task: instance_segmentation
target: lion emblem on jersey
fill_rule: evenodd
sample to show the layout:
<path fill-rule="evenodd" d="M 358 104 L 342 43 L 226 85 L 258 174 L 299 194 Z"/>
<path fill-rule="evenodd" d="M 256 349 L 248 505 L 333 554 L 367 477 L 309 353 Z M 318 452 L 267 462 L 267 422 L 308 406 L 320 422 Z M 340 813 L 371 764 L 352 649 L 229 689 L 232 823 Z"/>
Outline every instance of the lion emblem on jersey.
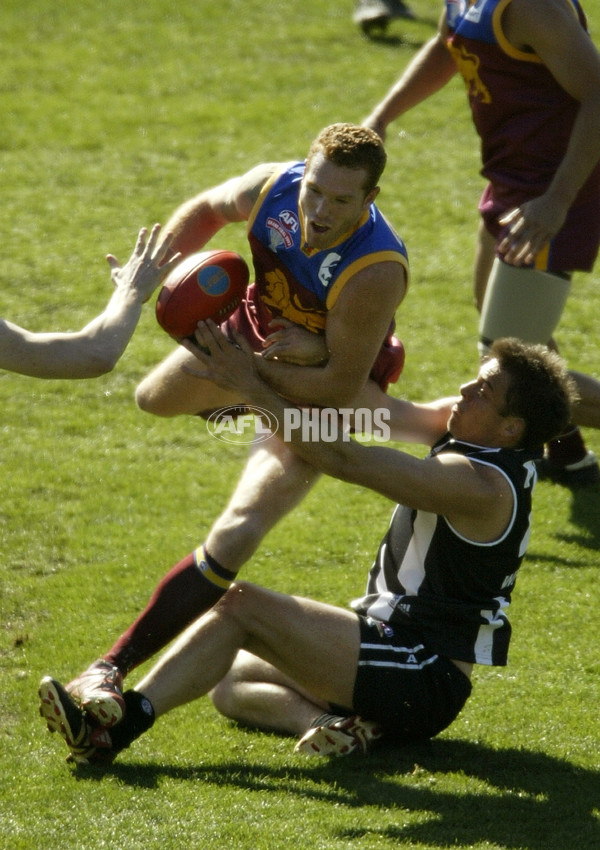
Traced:
<path fill-rule="evenodd" d="M 266 289 L 261 298 L 267 306 L 274 309 L 281 315 L 291 321 L 305 327 L 314 333 L 324 329 L 326 320 L 324 311 L 318 311 L 313 308 L 307 308 L 303 307 L 296 295 L 291 296 L 288 281 L 281 270 L 277 269 L 265 273 Z"/>
<path fill-rule="evenodd" d="M 455 47 L 451 46 L 450 51 L 466 84 L 469 97 L 478 99 L 484 103 L 491 103 L 491 96 L 488 89 L 482 81 L 479 75 L 479 69 L 480 61 L 478 57 L 467 52 L 463 45 L 458 49 Z"/>

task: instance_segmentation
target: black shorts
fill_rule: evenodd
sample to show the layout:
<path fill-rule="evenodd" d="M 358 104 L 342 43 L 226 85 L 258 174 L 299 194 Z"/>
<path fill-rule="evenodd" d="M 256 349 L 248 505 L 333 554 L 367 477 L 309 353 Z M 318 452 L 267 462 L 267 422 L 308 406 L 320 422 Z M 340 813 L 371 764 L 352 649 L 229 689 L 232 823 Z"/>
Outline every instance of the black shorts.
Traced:
<path fill-rule="evenodd" d="M 411 629 L 359 616 L 361 643 L 353 700 L 353 711 L 365 719 L 377 721 L 384 729 L 386 734 L 400 740 L 419 740 L 433 737 L 449 725 L 458 715 L 470 695 L 472 688 L 470 680 L 451 660 L 428 649 L 418 634 Z M 332 710 L 338 711 L 339 707 L 332 706 Z"/>

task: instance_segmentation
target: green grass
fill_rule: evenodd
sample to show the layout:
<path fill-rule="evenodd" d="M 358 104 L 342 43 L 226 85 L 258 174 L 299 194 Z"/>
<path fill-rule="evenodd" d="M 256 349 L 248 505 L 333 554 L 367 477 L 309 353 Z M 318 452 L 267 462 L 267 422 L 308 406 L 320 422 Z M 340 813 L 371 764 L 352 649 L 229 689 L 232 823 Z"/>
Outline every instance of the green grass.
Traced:
<path fill-rule="evenodd" d="M 0 656 L 0 844 L 8 850 L 37 850 L 42 847 L 121 848 L 390 848 L 505 850 L 573 850 L 600 846 L 598 571 L 600 564 L 600 491 L 574 494 L 542 482 L 538 487 L 531 544 L 512 605 L 514 636 L 509 668 L 476 671 L 474 696 L 456 723 L 428 746 L 380 752 L 364 760 L 313 763 L 293 754 L 290 740 L 237 729 L 202 701 L 171 714 L 107 771 L 73 771 L 65 764 L 63 743 L 48 735 L 37 713 L 36 684 L 48 672 L 66 680 L 108 646 L 138 611 L 167 567 L 197 544 L 223 503 L 245 456 L 242 447 L 226 447 L 209 437 L 199 420 L 160 421 L 138 412 L 132 400 L 136 382 L 172 347 L 147 308 L 131 345 L 114 374 L 89 382 L 43 382 L 0 373 L 3 476 Z M 301 157 L 319 128 L 336 120 L 361 120 L 433 29 L 437 8 L 428 0 L 413 0 L 420 21 L 393 23 L 387 43 L 366 42 L 351 22 L 352 3 L 237 0 L 91 4 L 4 0 L 0 25 L 0 160 L 3 212 L 0 222 L 0 315 L 37 330 L 78 328 L 102 308 L 110 288 L 106 252 L 126 260 L 139 226 L 165 220 L 176 204 L 196 191 L 264 160 Z M 478 147 L 458 80 L 445 91 L 393 126 L 388 143 L 390 164 L 382 182 L 381 206 L 408 243 L 413 275 L 410 294 L 398 313 L 399 332 L 408 348 L 406 370 L 394 392 L 422 400 L 452 392 L 476 367 L 476 320 L 469 293 L 479 190 Z M 347 485 L 323 479 L 302 505 L 270 534 L 243 574 L 269 586 L 344 604 L 363 587 L 367 567 L 391 510 L 385 500 Z M 598 371 L 597 273 L 577 278 L 559 338 L 574 368 Z M 246 252 L 243 227 L 219 235 L 213 244 Z M 586 6 L 598 41 L 600 0 L 588 0 Z M 600 451 L 600 438 L 589 432 L 590 445 Z"/>

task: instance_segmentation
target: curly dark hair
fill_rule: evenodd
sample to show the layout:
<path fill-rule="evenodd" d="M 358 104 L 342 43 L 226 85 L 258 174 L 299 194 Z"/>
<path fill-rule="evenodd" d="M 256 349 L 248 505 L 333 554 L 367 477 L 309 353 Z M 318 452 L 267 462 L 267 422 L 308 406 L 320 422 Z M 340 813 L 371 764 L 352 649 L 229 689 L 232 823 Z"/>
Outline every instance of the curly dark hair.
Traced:
<path fill-rule="evenodd" d="M 576 386 L 560 356 L 543 345 L 529 344 L 513 338 L 496 340 L 491 347 L 490 356 L 496 358 L 502 370 L 508 373 L 510 378 L 503 415 L 520 417 L 526 425 L 519 446 L 529 450 L 537 449 L 564 431 L 571 420 L 571 408 L 578 398 Z"/>
<path fill-rule="evenodd" d="M 330 161 L 338 166 L 353 169 L 364 169 L 368 175 L 365 188 L 365 195 L 376 187 L 386 165 L 387 155 L 381 139 L 373 130 L 362 126 L 349 123 L 335 123 L 323 129 L 312 143 L 307 156 L 307 164 L 315 154 L 320 152 Z"/>

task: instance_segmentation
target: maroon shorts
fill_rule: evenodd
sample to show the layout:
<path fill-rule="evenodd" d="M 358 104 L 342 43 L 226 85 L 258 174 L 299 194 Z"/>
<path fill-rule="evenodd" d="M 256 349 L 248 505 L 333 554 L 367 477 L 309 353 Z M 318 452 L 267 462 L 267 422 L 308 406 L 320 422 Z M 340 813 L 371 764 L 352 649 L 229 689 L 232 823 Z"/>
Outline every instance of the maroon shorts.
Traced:
<path fill-rule="evenodd" d="M 568 273 L 576 270 L 590 272 L 597 257 L 600 243 L 600 192 L 593 195 L 588 194 L 588 198 L 580 203 L 575 203 L 570 209 L 564 224 L 555 238 L 551 241 L 546 265 L 542 270 L 554 273 Z M 479 203 L 479 210 L 487 230 L 496 240 L 497 245 L 507 229 L 499 224 L 498 219 L 521 203 L 515 199 L 514 194 L 503 192 L 502 188 L 490 183 L 486 187 Z"/>

